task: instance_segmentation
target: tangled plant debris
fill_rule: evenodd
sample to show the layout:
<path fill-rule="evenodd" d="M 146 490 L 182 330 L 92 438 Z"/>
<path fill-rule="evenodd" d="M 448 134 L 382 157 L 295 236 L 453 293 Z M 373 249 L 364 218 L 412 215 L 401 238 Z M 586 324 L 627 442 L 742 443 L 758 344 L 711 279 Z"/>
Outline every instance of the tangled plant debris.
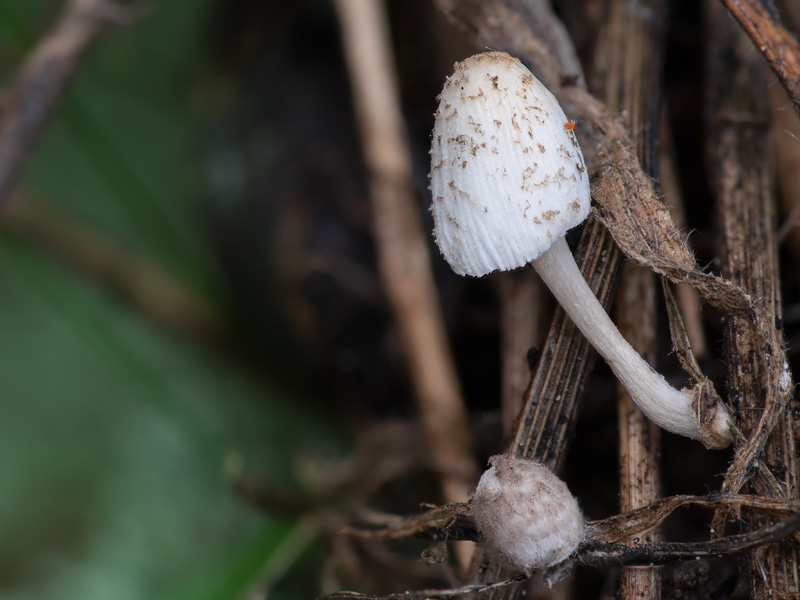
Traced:
<path fill-rule="evenodd" d="M 437 539 L 465 539 L 488 544 L 518 572 L 500 581 L 436 590 L 423 590 L 384 595 L 371 595 L 354 592 L 339 592 L 325 596 L 320 600 L 336 600 L 348 598 L 387 600 L 406 598 L 446 598 L 471 592 L 486 592 L 521 582 L 537 571 L 544 571 L 551 581 L 565 575 L 574 565 L 597 566 L 638 566 L 661 565 L 740 552 L 788 538 L 800 530 L 800 502 L 745 495 L 674 496 L 660 500 L 648 506 L 602 520 L 583 521 L 576 502 L 562 481 L 537 462 L 505 455 L 492 458 L 493 465 L 485 474 L 471 502 L 435 507 L 420 515 L 406 519 L 398 518 L 388 528 L 371 530 L 349 527 L 343 533 L 364 537 L 391 539 L 410 537 L 425 537 Z M 723 537 L 707 542 L 680 543 L 670 542 L 628 545 L 619 541 L 656 527 L 679 508 L 692 505 L 712 509 L 740 510 L 744 508 L 755 509 L 777 520 L 774 524 L 754 532 Z"/>
<path fill-rule="evenodd" d="M 624 122 L 583 89 L 582 79 L 565 74 L 538 35 L 524 25 L 528 15 L 512 3 L 495 0 L 480 5 L 443 0 L 436 4 L 480 46 L 515 50 L 539 71 L 577 125 L 561 115 L 563 132 L 576 131 L 588 153 L 586 157 L 597 216 L 627 256 L 675 283 L 687 283 L 696 289 L 704 299 L 730 317 L 743 320 L 767 339 L 774 339 L 773 319 L 769 318 L 760 297 L 751 296 L 744 286 L 698 269 L 684 235 L 679 232 L 649 178 L 640 168 Z M 746 550 L 790 536 L 798 528 L 797 504 L 793 499 L 724 494 L 705 498 L 676 496 L 608 520 L 587 523 L 587 535 L 570 560 L 574 564 L 597 564 L 650 565 Z M 753 532 L 723 537 L 707 543 L 683 544 L 619 542 L 653 527 L 678 506 L 694 504 L 726 512 L 742 509 L 759 512 L 767 524 Z M 465 259 L 452 253 L 461 241 L 463 225 L 485 208 L 460 186 L 456 177 L 444 177 L 444 186 L 434 187 L 434 216 L 437 222 L 437 239 L 446 243 L 443 253 L 458 273 L 468 272 L 475 264 L 477 276 L 501 267 L 508 248 L 482 250 Z M 787 406 L 770 400 L 755 436 L 746 440 L 722 404 L 719 411 L 727 418 L 720 432 L 727 444 L 733 438 L 738 451 L 727 481 L 738 481 L 726 490 L 738 491 L 743 483 L 765 465 L 758 460 L 765 439 L 774 425 L 776 405 Z M 379 532 L 362 532 L 358 535 L 397 537 L 400 531 L 422 533 L 435 531 L 435 538 L 482 540 L 469 519 L 467 505 L 453 504 L 431 510 L 429 521 L 422 515 Z M 665 286 L 671 331 L 680 362 L 693 378 L 699 396 L 694 415 L 701 427 L 713 421 L 714 415 L 703 412 L 719 404 L 719 397 L 691 352 L 682 318 L 669 289 Z M 520 580 L 519 575 L 490 582 L 484 578 L 498 570 L 481 569 L 486 587 L 416 591 L 394 596 L 372 596 L 349 593 L 328 598 L 448 597 L 469 591 L 492 591 L 496 585 L 508 585 Z M 459 146 L 474 157 L 482 146 L 461 130 L 434 141 Z M 467 170 L 470 161 L 447 161 L 434 153 L 434 170 Z M 459 117 L 480 137 L 489 128 L 468 113 Z M 452 211 L 435 204 L 449 193 L 461 195 L 459 207 Z M 776 390 L 786 390 L 787 371 L 775 372 Z M 484 101 L 476 89 L 466 97 L 477 103 Z M 482 185 L 490 178 L 485 174 L 472 177 Z M 520 430 L 536 420 L 526 416 L 520 424 Z M 512 451 L 527 452 L 522 443 Z M 520 265 L 535 258 L 528 255 Z M 512 228 L 506 226 L 500 238 Z M 518 431 L 517 440 L 526 437 Z"/>

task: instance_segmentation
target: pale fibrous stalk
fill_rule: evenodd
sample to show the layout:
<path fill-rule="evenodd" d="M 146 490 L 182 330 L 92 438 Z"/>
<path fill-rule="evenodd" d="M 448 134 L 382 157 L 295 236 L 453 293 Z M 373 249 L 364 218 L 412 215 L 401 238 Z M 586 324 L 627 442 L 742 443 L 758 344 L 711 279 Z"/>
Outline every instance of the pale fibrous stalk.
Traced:
<path fill-rule="evenodd" d="M 700 441 L 710 448 L 726 447 L 731 441 L 729 414 L 719 403 L 712 421 L 704 426 L 697 422 L 695 404 L 692 391 L 679 391 L 671 385 L 644 360 L 621 335 L 615 325 L 598 301 L 577 267 L 567 244 L 563 238 L 558 238 L 549 249 L 531 262 L 542 279 L 573 322 L 610 366 L 615 375 L 625 387 L 645 415 L 665 430 Z"/>

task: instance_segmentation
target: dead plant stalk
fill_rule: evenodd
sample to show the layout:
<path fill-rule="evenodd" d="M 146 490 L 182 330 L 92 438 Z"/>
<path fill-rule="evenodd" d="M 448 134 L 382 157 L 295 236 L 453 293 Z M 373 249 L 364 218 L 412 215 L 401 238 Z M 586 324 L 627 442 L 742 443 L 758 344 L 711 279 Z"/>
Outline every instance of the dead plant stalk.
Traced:
<path fill-rule="evenodd" d="M 433 465 L 441 480 L 443 498 L 448 502 L 466 500 L 477 476 L 477 468 L 472 456 L 467 417 L 452 356 L 447 340 L 431 269 L 426 237 L 422 230 L 412 180 L 410 149 L 402 116 L 386 18 L 380 0 L 336 0 L 335 5 L 339 16 L 347 66 L 349 71 L 356 117 L 359 128 L 364 159 L 368 171 L 370 199 L 372 203 L 373 227 L 381 279 L 400 335 Z"/>

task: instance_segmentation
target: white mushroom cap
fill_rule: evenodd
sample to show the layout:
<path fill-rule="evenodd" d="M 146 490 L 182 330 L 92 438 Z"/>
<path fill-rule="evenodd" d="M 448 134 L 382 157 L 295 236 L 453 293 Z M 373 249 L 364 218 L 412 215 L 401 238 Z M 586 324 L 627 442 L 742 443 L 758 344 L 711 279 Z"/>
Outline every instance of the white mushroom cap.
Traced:
<path fill-rule="evenodd" d="M 431 180 L 436 241 L 447 262 L 460 275 L 482 276 L 495 270 L 509 270 L 523 266 L 548 249 L 553 241 L 584 220 L 590 211 L 589 183 L 584 160 L 573 131 L 564 126 L 569 122 L 556 99 L 520 61 L 505 53 L 488 51 L 456 64 L 454 74 L 448 78 L 440 97 L 433 134 Z"/>
<path fill-rule="evenodd" d="M 471 501 L 470 512 L 488 550 L 515 568 L 527 572 L 554 566 L 564 561 L 576 550 L 584 536 L 585 525 L 580 508 L 564 482 L 543 465 L 535 461 L 504 454 L 493 456 L 490 460 L 491 466 L 482 476 Z"/>

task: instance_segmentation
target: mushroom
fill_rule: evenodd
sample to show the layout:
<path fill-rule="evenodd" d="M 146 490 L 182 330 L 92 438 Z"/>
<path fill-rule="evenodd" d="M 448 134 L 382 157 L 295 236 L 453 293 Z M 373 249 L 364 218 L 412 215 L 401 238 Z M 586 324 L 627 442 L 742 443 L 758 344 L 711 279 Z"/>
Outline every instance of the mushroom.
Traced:
<path fill-rule="evenodd" d="M 535 461 L 504 454 L 490 457 L 491 467 L 483 474 L 470 502 L 469 510 L 485 547 L 504 562 L 517 569 L 526 572 L 554 567 L 562 563 L 573 554 L 584 537 L 585 525 L 581 509 L 564 482 L 543 465 Z"/>
<path fill-rule="evenodd" d="M 708 448 L 723 448 L 731 444 L 730 416 L 721 402 L 709 408 L 710 421 L 702 424 L 698 416 L 699 391 L 675 389 L 642 358 L 621 335 L 579 271 L 564 237 L 568 230 L 584 221 L 590 213 L 590 186 L 583 157 L 571 125 L 553 94 L 518 60 L 502 52 L 486 52 L 457 63 L 454 74 L 448 78 L 439 99 L 431 148 L 432 166 L 430 175 L 435 238 L 442 255 L 457 274 L 479 277 L 496 270 L 511 270 L 531 263 L 570 318 L 608 364 L 645 415 L 665 430 L 700 441 Z"/>

